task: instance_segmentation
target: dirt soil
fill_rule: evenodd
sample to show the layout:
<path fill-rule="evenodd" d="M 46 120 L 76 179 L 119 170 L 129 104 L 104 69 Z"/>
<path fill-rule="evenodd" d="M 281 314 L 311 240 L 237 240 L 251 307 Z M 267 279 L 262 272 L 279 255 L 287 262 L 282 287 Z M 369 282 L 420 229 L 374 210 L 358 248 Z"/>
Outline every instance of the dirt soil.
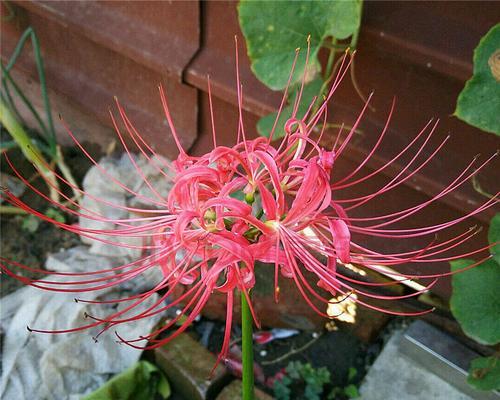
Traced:
<path fill-rule="evenodd" d="M 290 361 L 299 361 L 303 363 L 309 363 L 315 368 L 326 367 L 330 373 L 330 383 L 325 386 L 324 394 L 329 393 L 334 386 L 342 388 L 350 384 L 359 385 L 370 367 L 380 352 L 386 340 L 394 330 L 407 323 L 405 319 L 396 319 L 389 323 L 375 340 L 370 343 L 363 343 L 354 336 L 351 331 L 341 325 L 337 331 L 316 333 L 310 332 L 301 332 L 297 335 L 286 339 L 276 340 L 263 345 L 255 345 L 254 360 L 262 369 L 266 380 L 273 376 L 278 372 L 286 368 Z M 218 355 L 222 344 L 224 329 L 224 323 L 213 321 L 215 325 L 209 340 L 208 349 Z M 257 382 L 257 386 L 272 396 L 273 391 L 270 386 Z M 350 367 L 356 370 L 356 377 L 349 381 L 348 376 Z M 238 336 L 239 326 L 234 326 L 233 331 L 233 339 Z M 343 400 L 349 398 L 343 395 L 337 395 L 334 400 Z M 292 400 L 298 398 L 292 396 Z"/>
<path fill-rule="evenodd" d="M 57 228 L 51 224 L 46 222 L 42 222 L 34 233 L 22 230 L 23 216 L 2 216 L 0 220 L 1 238 L 0 244 L 2 257 L 6 258 L 33 268 L 43 268 L 46 259 L 49 253 L 57 252 L 61 249 L 70 248 L 80 243 L 79 238 L 74 234 Z M 0 290 L 1 296 L 5 296 L 23 286 L 23 283 L 2 274 L 0 284 Z M 33 279 L 41 278 L 45 274 L 19 270 L 20 274 L 25 277 Z"/>
<path fill-rule="evenodd" d="M 27 217 L 26 215 L 11 215 L 1 213 L 0 218 L 0 251 L 1 257 L 26 265 L 32 268 L 39 268 L 44 269 L 44 264 L 48 255 L 81 243 L 77 235 L 58 228 L 50 223 L 41 221 L 36 231 L 32 232 L 22 227 Z M 63 150 L 65 161 L 70 168 L 76 181 L 80 184 L 86 172 L 91 164 L 89 160 L 75 149 L 68 148 Z M 8 154 L 9 158 L 19 171 L 27 178 L 32 177 L 34 172 L 33 167 L 28 163 L 19 150 L 10 150 Z M 27 188 L 21 199 L 34 209 L 44 212 L 49 208 L 48 202 Z M 23 286 L 24 284 L 4 274 L 0 274 L 0 296 L 4 296 Z M 38 177 L 31 182 L 40 191 L 47 192 L 46 184 Z M 30 278 L 40 278 L 45 274 L 26 271 L 18 269 L 23 276 Z M 2 172 L 14 175 L 3 156 L 0 165 Z M 71 223 L 76 222 L 76 217 L 65 214 L 66 222 Z M 97 150 L 94 145 L 93 150 Z"/>

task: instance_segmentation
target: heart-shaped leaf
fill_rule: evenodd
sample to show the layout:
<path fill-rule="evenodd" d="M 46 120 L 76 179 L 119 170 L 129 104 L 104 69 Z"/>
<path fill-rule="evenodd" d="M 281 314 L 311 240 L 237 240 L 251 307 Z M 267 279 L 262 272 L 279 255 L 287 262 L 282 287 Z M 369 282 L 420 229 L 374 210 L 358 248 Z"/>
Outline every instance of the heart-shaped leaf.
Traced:
<path fill-rule="evenodd" d="M 480 343 L 490 345 L 500 342 L 500 292 L 499 288 L 500 276 L 500 265 L 493 259 L 489 259 L 480 265 L 464 272 L 454 274 L 452 280 L 453 293 L 450 302 L 451 311 L 460 324 L 463 330 L 466 334 Z M 464 268 L 474 263 L 474 261 L 462 259 L 451 262 L 451 269 L 454 271 Z"/>
<path fill-rule="evenodd" d="M 500 24 L 497 24 L 483 37 L 474 52 L 474 69 L 472 78 L 468 81 L 459 96 L 457 102 L 457 106 L 454 115 L 466 122 L 482 130 L 500 135 Z"/>
<path fill-rule="evenodd" d="M 306 77 L 308 81 L 312 81 L 320 70 L 317 54 L 325 38 L 332 36 L 338 39 L 344 39 L 354 34 L 359 29 L 361 10 L 361 0 L 300 1 L 261 1 L 241 0 L 238 8 L 240 25 L 245 38 L 253 72 L 265 85 L 274 90 L 281 90 L 286 86 L 295 55 L 293 51 L 297 48 L 305 48 L 307 44 L 307 39 L 310 35 L 310 59 Z M 306 51 L 300 51 L 291 85 L 301 80 L 305 70 Z"/>

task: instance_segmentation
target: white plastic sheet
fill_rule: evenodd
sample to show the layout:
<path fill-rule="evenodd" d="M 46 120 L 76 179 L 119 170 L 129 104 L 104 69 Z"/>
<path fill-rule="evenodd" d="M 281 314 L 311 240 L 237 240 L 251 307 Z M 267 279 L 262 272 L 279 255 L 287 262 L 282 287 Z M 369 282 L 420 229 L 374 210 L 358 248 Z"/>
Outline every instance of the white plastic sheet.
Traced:
<path fill-rule="evenodd" d="M 126 324 L 122 324 L 100 336 L 97 344 L 92 338 L 100 328 L 69 334 L 51 334 L 29 333 L 26 326 L 46 330 L 65 329 L 83 325 L 91 321 L 84 318 L 85 313 L 102 317 L 114 311 L 110 306 L 92 305 L 74 302 L 75 294 L 55 293 L 29 287 L 25 287 L 1 299 L 2 363 L 2 375 L 0 381 L 0 398 L 7 400 L 75 400 L 99 387 L 113 375 L 127 368 L 139 359 L 141 352 L 131 347 L 116 343 L 115 328 L 124 339 L 134 339 L 149 333 L 162 314 Z M 141 206 L 145 197 L 152 196 L 151 191 L 137 171 L 127 154 L 118 159 L 106 157 L 89 170 L 84 180 L 84 189 L 87 194 L 82 201 L 82 206 L 90 213 L 95 212 L 110 218 L 126 218 L 131 216 L 128 211 L 95 201 L 95 197 L 118 205 Z M 70 272 L 100 270 L 123 264 L 140 256 L 140 251 L 124 247 L 111 246 L 86 238 L 81 239 L 91 247 L 81 246 L 50 256 L 46 265 L 48 270 L 60 272 Z M 162 278 L 159 269 L 151 268 L 128 282 L 124 282 L 120 287 L 85 293 L 80 297 L 90 300 L 125 297 L 149 289 Z M 143 157 L 134 157 L 134 162 L 141 168 L 141 172 L 161 196 L 167 197 L 171 183 L 158 168 L 167 161 L 156 156 L 151 163 Z M 91 229 L 114 229 L 112 223 L 80 218 L 80 226 Z M 145 309 L 159 298 L 155 294 L 142 303 L 134 312 Z M 114 178 L 140 195 L 135 196 L 113 182 Z M 124 243 L 141 245 L 139 238 L 123 238 Z M 64 279 L 60 275 L 45 278 L 51 280 Z M 125 307 L 127 303 L 120 303 L 120 307 Z"/>
<path fill-rule="evenodd" d="M 1 325 L 4 332 L 2 355 L 2 375 L 0 383 L 0 398 L 8 400 L 36 400 L 40 399 L 75 400 L 99 387 L 114 374 L 121 372 L 139 359 L 141 351 L 116 342 L 117 338 L 112 329 L 101 336 L 96 344 L 92 338 L 98 332 L 99 328 L 81 332 L 66 334 L 44 334 L 28 332 L 27 326 L 43 330 L 61 329 L 83 325 L 90 322 L 85 313 L 101 317 L 114 311 L 111 306 L 93 305 L 74 302 L 74 294 L 62 294 L 45 291 L 30 287 L 25 287 L 2 299 Z M 86 247 L 81 246 L 58 254 L 48 260 L 48 265 L 52 270 L 65 271 L 70 267 L 72 271 L 78 271 L 108 268 L 124 262 L 120 259 L 94 255 L 89 253 Z M 133 339 L 150 332 L 160 316 L 126 324 L 122 324 L 116 328 L 122 337 Z M 130 295 L 131 291 L 114 288 L 87 293 L 80 297 L 90 300 L 109 298 L 119 298 Z M 146 290 L 147 279 L 137 281 L 135 286 L 128 288 L 135 292 Z M 156 300 L 158 296 L 152 296 L 134 311 L 144 310 Z M 46 279 L 56 280 L 61 278 L 52 275 Z M 127 303 L 122 303 L 120 307 L 125 307 Z"/>

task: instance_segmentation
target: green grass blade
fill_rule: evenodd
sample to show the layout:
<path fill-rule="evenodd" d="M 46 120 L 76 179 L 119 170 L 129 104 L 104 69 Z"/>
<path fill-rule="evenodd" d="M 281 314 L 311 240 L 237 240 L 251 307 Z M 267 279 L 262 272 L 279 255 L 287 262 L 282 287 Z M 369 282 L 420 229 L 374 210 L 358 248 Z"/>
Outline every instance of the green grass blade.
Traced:
<path fill-rule="evenodd" d="M 32 43 L 34 56 L 40 83 L 42 98 L 44 105 L 48 127 L 43 124 L 41 125 L 42 129 L 47 136 L 46 140 L 51 150 L 51 154 L 55 157 L 57 153 L 56 149 L 57 143 L 50 102 L 48 95 L 44 68 L 39 41 L 37 36 L 33 29 L 29 26 L 25 31 L 21 37 L 5 69 L 8 72 L 13 67 L 23 48 L 28 38 L 30 38 Z M 37 117 L 37 121 L 40 123 L 41 119 Z M 33 109 L 32 105 L 30 108 Z"/>
<path fill-rule="evenodd" d="M 19 87 L 13 79 L 8 70 L 2 64 L 1 66 L 2 70 L 3 78 L 11 85 L 15 92 L 26 106 L 35 118 L 44 134 L 45 136 L 50 135 L 45 124 L 36 110 L 32 104 Z M 47 141 L 47 136 L 43 138 Z M 7 88 L 7 85 L 4 86 Z"/>
<path fill-rule="evenodd" d="M 26 159 L 32 162 L 40 173 L 51 183 L 47 185 L 50 191 L 51 200 L 59 201 L 58 186 L 58 182 L 52 171 L 46 166 L 48 165 L 37 146 L 32 142 L 30 137 L 22 126 L 15 118 L 12 112 L 8 107 L 3 100 L 0 100 L 0 122 L 5 127 L 12 137 L 18 144 Z"/>

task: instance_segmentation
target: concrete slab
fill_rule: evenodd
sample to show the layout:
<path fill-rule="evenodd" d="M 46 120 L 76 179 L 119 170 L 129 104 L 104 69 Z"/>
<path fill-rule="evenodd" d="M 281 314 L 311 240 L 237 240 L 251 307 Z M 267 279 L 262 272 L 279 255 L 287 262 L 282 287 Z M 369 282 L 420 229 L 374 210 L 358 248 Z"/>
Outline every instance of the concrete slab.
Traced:
<path fill-rule="evenodd" d="M 366 376 L 360 388 L 361 400 L 368 400 L 473 400 L 468 395 L 464 394 L 448 383 L 401 353 L 399 346 L 402 338 L 402 332 L 396 332 L 388 342 Z"/>

